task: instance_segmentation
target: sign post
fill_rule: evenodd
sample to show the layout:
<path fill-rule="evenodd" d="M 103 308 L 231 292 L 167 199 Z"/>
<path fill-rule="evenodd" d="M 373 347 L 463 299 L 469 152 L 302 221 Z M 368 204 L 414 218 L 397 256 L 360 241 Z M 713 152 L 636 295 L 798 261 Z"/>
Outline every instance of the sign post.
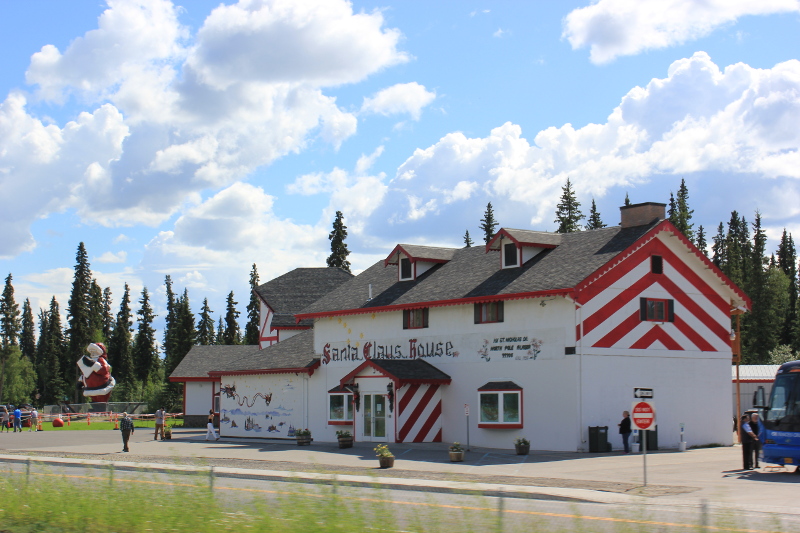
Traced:
<path fill-rule="evenodd" d="M 655 409 L 651 401 L 634 401 L 631 412 L 632 421 L 635 427 L 640 430 L 640 437 L 643 453 L 643 474 L 644 486 L 647 486 L 646 454 L 647 450 L 647 430 L 654 426 L 656 418 Z"/>

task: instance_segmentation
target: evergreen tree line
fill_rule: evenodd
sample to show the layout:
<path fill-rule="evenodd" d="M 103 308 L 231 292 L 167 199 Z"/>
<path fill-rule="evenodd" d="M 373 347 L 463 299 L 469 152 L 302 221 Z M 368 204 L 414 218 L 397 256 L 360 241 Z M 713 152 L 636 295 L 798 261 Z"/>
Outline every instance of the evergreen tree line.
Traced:
<path fill-rule="evenodd" d="M 690 208 L 688 188 L 683 178 L 676 194 L 670 193 L 667 216 L 671 223 L 730 279 L 748 295 L 752 303 L 751 309 L 741 317 L 741 338 L 742 360 L 743 364 L 778 364 L 800 358 L 800 318 L 798 314 L 798 258 L 792 235 L 784 229 L 780 242 L 774 253 L 768 253 L 766 249 L 767 239 L 762 224 L 760 212 L 756 211 L 753 222 L 749 223 L 737 211 L 733 211 L 727 225 L 720 221 L 709 251 L 706 230 L 703 225 L 696 226 L 692 221 L 695 210 Z M 593 198 L 588 218 L 584 213 L 568 178 L 556 208 L 556 232 L 563 233 L 606 228 Z M 499 223 L 495 217 L 493 206 L 489 202 L 479 225 L 486 244 L 491 240 Z M 463 238 L 466 248 L 474 244 L 467 229 Z M 624 206 L 632 205 L 627 194 L 624 200 Z"/>
<path fill-rule="evenodd" d="M 166 306 L 164 337 L 159 346 L 153 324 L 155 317 L 148 288 L 144 287 L 138 299 L 138 308 L 133 311 L 131 290 L 126 283 L 115 315 L 110 287 L 101 288 L 92 274 L 84 243 L 79 243 L 73 281 L 64 326 L 59 302 L 53 296 L 48 307 L 38 311 L 38 332 L 29 299 L 24 300 L 21 311 L 16 301 L 12 275 L 7 276 L 0 300 L 0 403 L 48 405 L 64 401 L 76 403 L 84 402 L 78 382 L 77 361 L 90 343 L 102 342 L 107 347 L 109 363 L 117 383 L 110 401 L 145 401 L 152 409 L 160 406 L 172 410 L 181 409 L 182 385 L 168 381 L 168 377 L 194 345 L 258 344 L 259 328 L 259 302 L 252 290 L 247 309 L 247 321 L 243 334 L 238 323 L 239 314 L 232 290 L 227 296 L 225 313 L 216 323 L 206 297 L 197 316 L 192 311 L 188 290 L 176 295 L 170 275 L 165 276 Z M 250 288 L 259 286 L 257 267 L 254 263 L 250 274 Z"/>

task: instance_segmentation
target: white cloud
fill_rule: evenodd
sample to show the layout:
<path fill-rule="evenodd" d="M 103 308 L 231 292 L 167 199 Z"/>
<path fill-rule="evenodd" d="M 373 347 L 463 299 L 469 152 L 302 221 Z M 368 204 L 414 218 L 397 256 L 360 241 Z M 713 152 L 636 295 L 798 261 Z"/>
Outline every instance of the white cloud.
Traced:
<path fill-rule="evenodd" d="M 780 180 L 781 186 L 769 194 L 770 186 L 757 185 L 763 204 L 775 205 L 780 197 L 800 188 L 800 132 L 795 125 L 800 123 L 800 61 L 792 60 L 768 69 L 756 69 L 740 63 L 720 70 L 704 52 L 674 63 L 665 79 L 654 79 L 646 86 L 632 89 L 603 124 L 590 124 L 577 128 L 569 124 L 540 131 L 528 141 L 519 125 L 507 123 L 492 130 L 486 138 L 469 138 L 461 133 L 450 133 L 428 148 L 416 150 L 398 169 L 395 179 L 390 182 L 384 205 L 370 222 L 397 233 L 437 236 L 440 227 L 429 222 L 431 213 L 473 228 L 488 201 L 492 202 L 501 223 L 512 227 L 537 227 L 545 230 L 552 222 L 555 203 L 568 176 L 580 198 L 601 197 L 612 187 L 628 187 L 667 176 L 710 173 L 747 177 L 747 181 Z"/>
<path fill-rule="evenodd" d="M 765 15 L 790 12 L 800 12 L 800 3 L 796 0 L 708 0 L 704 1 L 688 0 L 599 0 L 586 7 L 574 10 L 565 17 L 562 36 L 568 39 L 573 49 L 589 46 L 591 62 L 602 64 L 624 55 L 634 55 L 646 50 L 663 48 L 697 39 L 709 34 L 720 26 L 734 22 L 741 17 L 749 15 Z"/>
<path fill-rule="evenodd" d="M 383 154 L 384 150 L 384 146 L 379 146 L 372 154 L 368 155 L 362 155 L 358 160 L 356 164 L 355 170 L 356 174 L 360 175 L 366 173 L 374 164 L 377 159 Z"/>
<path fill-rule="evenodd" d="M 507 32 L 501 28 L 499 28 L 493 33 L 493 37 L 498 38 L 500 38 L 504 36 Z"/>
<path fill-rule="evenodd" d="M 217 89 L 223 89 L 242 82 L 277 83 L 306 83 L 315 86 L 330 86 L 356 82 L 383 68 L 408 61 L 410 57 L 396 49 L 401 33 L 395 29 L 382 29 L 384 21 L 380 11 L 354 14 L 350 3 L 345 1 L 297 0 L 274 0 L 270 1 L 242 0 L 238 4 L 229 6 L 222 5 L 214 10 L 198 33 L 198 43 L 191 51 L 187 65 L 198 73 L 202 81 Z"/>
<path fill-rule="evenodd" d="M 115 253 L 108 251 L 93 260 L 100 263 L 124 263 L 127 259 L 127 251 L 122 251 Z"/>
<path fill-rule="evenodd" d="M 218 191 L 288 154 L 300 152 L 318 138 L 336 149 L 357 130 L 357 116 L 338 107 L 335 98 L 324 94 L 325 87 L 357 82 L 370 75 L 411 58 L 398 49 L 400 31 L 385 28 L 382 12 L 354 13 L 346 0 L 243 0 L 237 4 L 218 7 L 209 15 L 187 49 L 190 34 L 178 21 L 178 8 L 166 0 L 112 0 L 98 20 L 98 28 L 76 38 L 63 52 L 48 44 L 32 57 L 26 80 L 38 87 L 36 95 L 58 104 L 73 96 L 77 102 L 98 104 L 63 126 L 44 123 L 30 111 L 23 93 L 11 93 L 0 105 L 0 217 L 5 231 L 0 240 L 0 256 L 11 256 L 36 246 L 29 229 L 31 222 L 54 212 L 75 209 L 84 221 L 110 226 L 157 225 L 186 208 L 199 204 L 205 191 Z M 423 104 L 409 96 L 404 111 L 418 115 Z"/>
<path fill-rule="evenodd" d="M 130 237 L 124 234 L 120 234 L 112 240 L 112 243 L 117 244 L 126 243 L 131 241 Z"/>
<path fill-rule="evenodd" d="M 386 116 L 404 113 L 410 114 L 414 120 L 419 120 L 422 109 L 431 103 L 436 97 L 435 91 L 429 91 L 422 85 L 415 82 L 397 84 L 382 90 L 371 97 L 365 98 L 360 113 L 374 113 Z"/>

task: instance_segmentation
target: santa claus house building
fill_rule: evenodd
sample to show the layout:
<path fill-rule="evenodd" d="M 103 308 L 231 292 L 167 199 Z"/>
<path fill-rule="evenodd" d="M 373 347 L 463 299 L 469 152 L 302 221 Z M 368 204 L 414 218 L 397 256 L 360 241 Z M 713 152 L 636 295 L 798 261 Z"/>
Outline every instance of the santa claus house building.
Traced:
<path fill-rule="evenodd" d="M 731 313 L 749 309 L 748 297 L 665 218 L 665 204 L 645 203 L 621 207 L 621 225 L 566 234 L 502 228 L 486 246 L 451 248 L 398 244 L 385 258 L 355 276 L 336 268 L 298 268 L 255 289 L 261 301 L 261 341 L 259 346 L 195 346 L 169 378 L 184 383 L 186 423 L 204 424 L 210 408 L 217 412 L 222 437 L 293 438 L 297 429 L 311 429 L 313 440 L 335 442 L 337 430 L 349 430 L 357 441 L 397 443 L 467 441 L 477 447 L 512 448 L 515 437 L 528 437 L 534 450 L 587 451 L 591 426 L 607 426 L 612 443 L 623 411 L 631 409 L 634 387 L 651 388 L 656 409 L 659 447 L 678 448 L 682 424 L 689 445 L 730 444 Z"/>

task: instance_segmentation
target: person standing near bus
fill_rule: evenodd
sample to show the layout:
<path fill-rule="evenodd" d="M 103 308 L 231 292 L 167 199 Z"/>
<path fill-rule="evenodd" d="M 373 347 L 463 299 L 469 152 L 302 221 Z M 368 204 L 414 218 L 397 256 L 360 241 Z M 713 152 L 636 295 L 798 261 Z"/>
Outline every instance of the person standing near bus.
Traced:
<path fill-rule="evenodd" d="M 34 432 L 38 431 L 38 412 L 35 407 L 33 407 L 30 412 L 30 423 L 29 432 L 34 430 Z"/>
<path fill-rule="evenodd" d="M 0 421 L 2 424 L 2 428 L 0 428 L 0 432 L 4 431 L 8 432 L 9 420 L 10 415 L 5 405 L 2 405 L 0 411 Z"/>
<path fill-rule="evenodd" d="M 165 413 L 163 408 L 159 408 L 155 413 L 155 429 L 154 440 L 158 440 L 159 433 L 162 441 L 164 440 L 164 423 Z"/>
<path fill-rule="evenodd" d="M 750 414 L 750 420 L 749 424 L 751 431 L 753 434 L 753 443 L 752 447 L 753 459 L 752 463 L 756 469 L 759 468 L 759 460 L 762 447 L 766 435 L 764 426 L 761 421 L 758 413 L 755 412 Z"/>
<path fill-rule="evenodd" d="M 744 413 L 741 418 L 741 441 L 743 457 L 743 470 L 753 470 L 753 456 L 754 442 L 757 438 L 750 425 L 750 414 Z"/>

